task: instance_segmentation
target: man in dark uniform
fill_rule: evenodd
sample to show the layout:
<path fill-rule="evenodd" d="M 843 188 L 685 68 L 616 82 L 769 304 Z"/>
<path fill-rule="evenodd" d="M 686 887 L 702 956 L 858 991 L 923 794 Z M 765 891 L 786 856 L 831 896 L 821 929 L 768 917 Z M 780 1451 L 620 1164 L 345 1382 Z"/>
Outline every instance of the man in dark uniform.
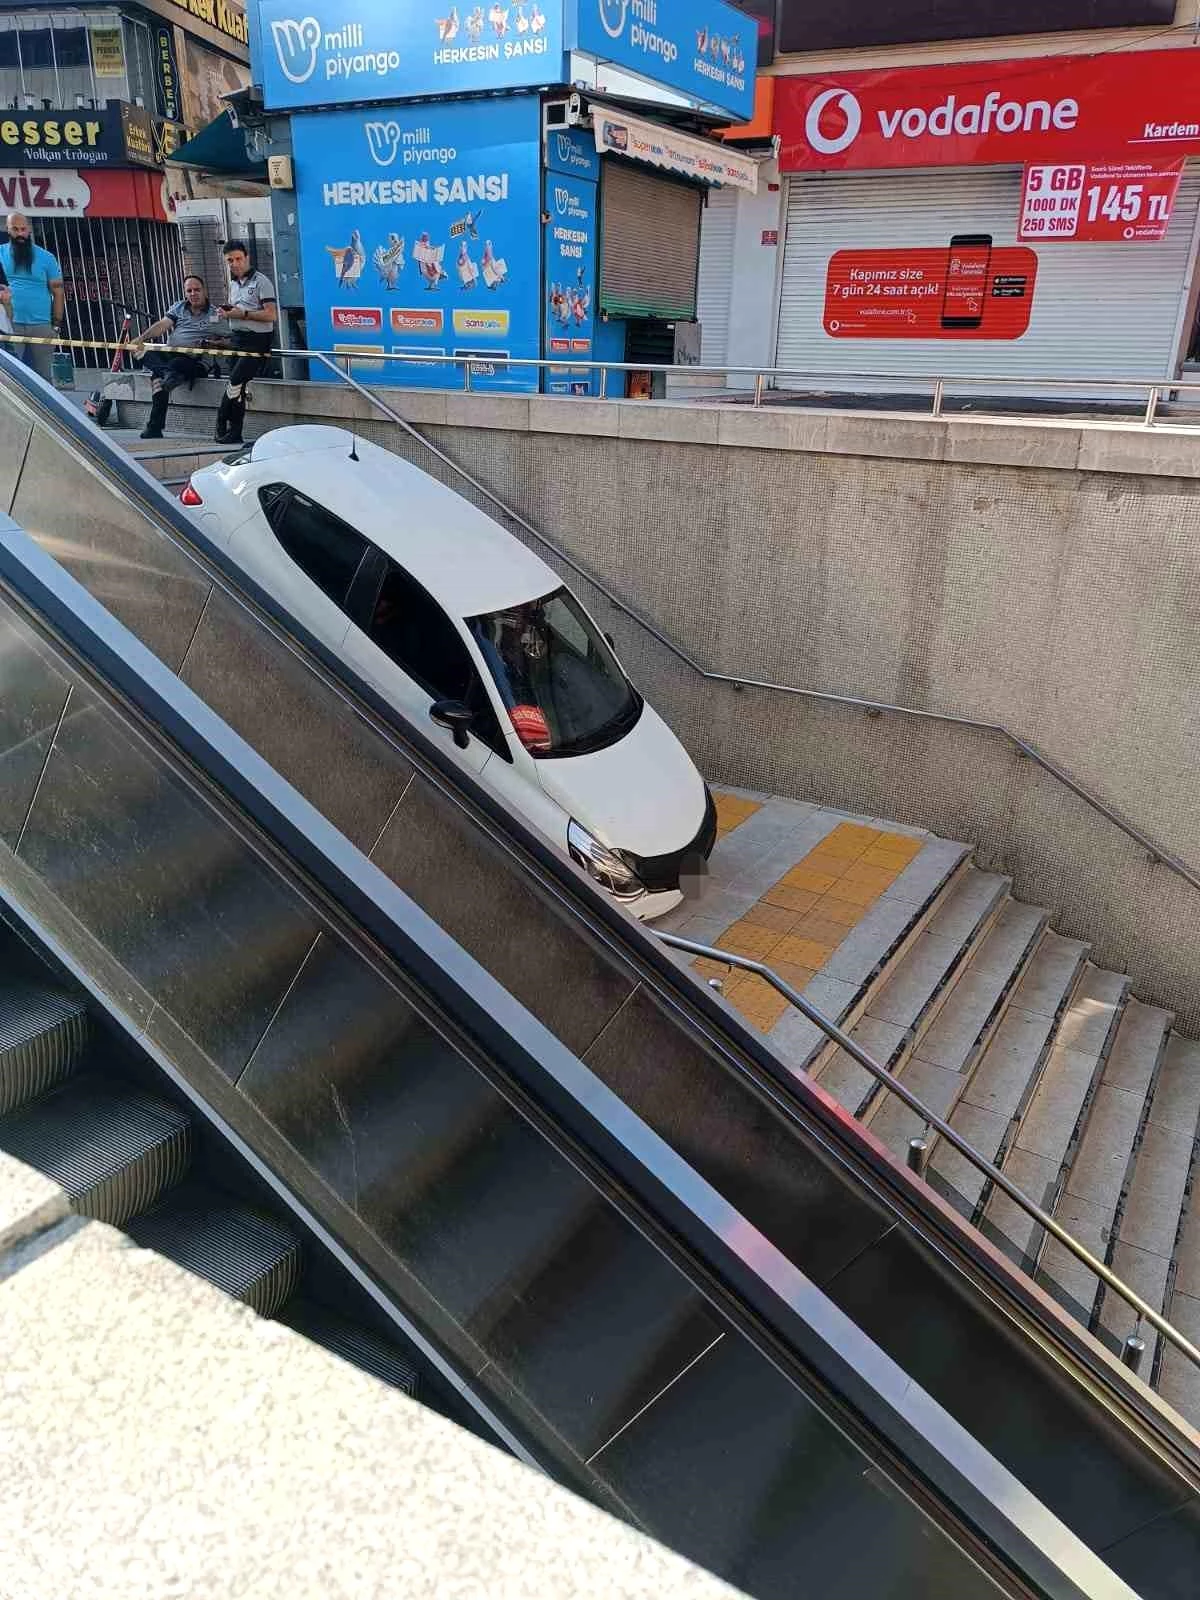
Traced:
<path fill-rule="evenodd" d="M 240 242 L 229 242 L 223 250 L 230 275 L 230 287 L 227 303 L 218 309 L 232 329 L 232 345 L 242 353 L 233 360 L 218 413 L 215 437 L 217 443 L 235 445 L 243 443 L 242 432 L 249 384 L 265 367 L 267 358 L 274 344 L 277 309 L 276 291 L 270 280 L 251 266 L 248 247 Z"/>

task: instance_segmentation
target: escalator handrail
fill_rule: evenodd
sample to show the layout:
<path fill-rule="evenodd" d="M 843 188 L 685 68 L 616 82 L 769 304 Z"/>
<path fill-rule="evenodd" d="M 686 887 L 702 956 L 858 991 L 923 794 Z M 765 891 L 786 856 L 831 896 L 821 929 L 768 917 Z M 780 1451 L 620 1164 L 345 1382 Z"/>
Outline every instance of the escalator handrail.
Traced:
<path fill-rule="evenodd" d="M 662 1004 L 781 1118 L 814 1140 L 910 1226 L 948 1253 L 966 1279 L 1000 1297 L 1008 1315 L 1034 1323 L 1051 1343 L 1058 1359 L 1099 1385 L 1106 1402 L 1192 1486 L 1200 1486 L 1200 1440 L 1163 1403 L 1009 1261 L 850 1119 L 838 1115 L 810 1085 L 794 1076 L 769 1048 L 675 962 L 656 938 L 624 912 L 579 869 L 500 802 L 322 642 L 230 558 L 151 476 L 36 374 L 0 348 L 0 379 L 10 379 L 26 404 L 69 437 L 74 447 L 146 511 L 184 552 L 323 677 L 373 729 L 422 769 L 424 776 L 485 831 L 566 912 L 634 972 Z M 420 432 L 404 422 L 407 431 L 426 444 Z"/>
<path fill-rule="evenodd" d="M 843 1313 L 814 1284 L 382 872 L 12 521 L 0 514 L 0 586 L 40 632 L 57 638 L 108 704 L 134 713 L 166 761 L 187 762 L 228 798 L 211 797 L 214 808 L 249 820 L 419 991 L 594 1160 L 639 1212 L 655 1246 L 672 1260 L 671 1237 L 702 1267 L 703 1290 L 753 1338 L 760 1329 L 759 1349 L 810 1395 L 813 1373 L 828 1395 L 838 1396 L 924 1488 L 947 1506 L 960 1542 L 997 1553 L 1010 1574 L 1056 1600 L 1136 1600 L 1132 1593 L 1097 1556 Z"/>

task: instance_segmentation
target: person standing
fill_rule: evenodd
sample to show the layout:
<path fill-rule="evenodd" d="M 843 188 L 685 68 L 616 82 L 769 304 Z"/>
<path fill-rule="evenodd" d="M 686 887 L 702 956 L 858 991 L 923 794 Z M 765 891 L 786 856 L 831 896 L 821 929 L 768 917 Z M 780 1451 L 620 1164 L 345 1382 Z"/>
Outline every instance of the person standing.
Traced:
<path fill-rule="evenodd" d="M 0 246 L 0 264 L 6 275 L 11 293 L 10 315 L 16 340 L 10 347 L 16 355 L 48 382 L 52 379 L 53 340 L 65 317 L 65 294 L 60 265 L 54 256 L 34 242 L 29 220 L 23 213 L 11 213 L 7 219 L 7 242 Z M 47 340 L 40 345 L 21 340 Z"/>
<path fill-rule="evenodd" d="M 183 281 L 183 298 L 173 304 L 161 318 L 144 331 L 133 348 L 134 358 L 141 358 L 144 369 L 151 374 L 152 396 L 149 419 L 140 437 L 144 439 L 161 439 L 172 392 L 185 384 L 190 388 L 197 378 L 204 376 L 207 369 L 203 358 L 191 352 L 210 341 L 219 342 L 228 332 L 227 325 L 218 310 L 211 305 L 206 285 L 198 275 L 188 274 Z M 169 349 L 143 354 L 144 344 L 165 337 Z M 173 352 L 171 346 L 185 347 Z"/>
<path fill-rule="evenodd" d="M 11 309 L 12 297 L 4 267 L 0 264 L 0 334 L 12 334 Z M 4 348 L 11 349 L 11 344 L 6 344 Z"/>
<path fill-rule="evenodd" d="M 262 372 L 274 343 L 277 309 L 276 291 L 270 280 L 251 266 L 248 247 L 240 242 L 229 242 L 223 250 L 230 276 L 230 288 L 226 304 L 219 308 L 221 316 L 227 319 L 232 329 L 232 344 L 242 353 L 233 360 L 218 413 L 215 437 L 217 443 L 236 445 L 243 444 L 242 433 L 249 383 Z"/>

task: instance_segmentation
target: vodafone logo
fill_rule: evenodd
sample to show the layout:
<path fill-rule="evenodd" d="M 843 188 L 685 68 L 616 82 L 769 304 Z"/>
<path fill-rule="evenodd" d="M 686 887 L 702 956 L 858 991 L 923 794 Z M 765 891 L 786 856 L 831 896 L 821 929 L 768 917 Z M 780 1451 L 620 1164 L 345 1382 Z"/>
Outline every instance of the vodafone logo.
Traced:
<path fill-rule="evenodd" d="M 851 92 L 835 86 L 820 93 L 809 107 L 805 123 L 805 134 L 810 147 L 822 154 L 835 155 L 847 150 L 856 140 L 862 128 L 862 109 L 857 97 Z M 835 108 L 844 124 L 840 131 L 830 134 L 822 130 L 822 119 L 828 124 L 837 120 L 832 114 Z"/>

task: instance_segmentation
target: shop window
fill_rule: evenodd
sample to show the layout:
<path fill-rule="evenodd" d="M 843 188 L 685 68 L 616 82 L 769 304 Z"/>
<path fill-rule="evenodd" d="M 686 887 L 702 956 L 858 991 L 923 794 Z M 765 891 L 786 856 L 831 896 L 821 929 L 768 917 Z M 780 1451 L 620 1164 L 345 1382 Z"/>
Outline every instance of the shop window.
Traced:
<path fill-rule="evenodd" d="M 81 27 L 55 28 L 53 34 L 53 45 L 55 57 L 60 70 L 75 69 L 90 69 L 87 29 Z"/>

